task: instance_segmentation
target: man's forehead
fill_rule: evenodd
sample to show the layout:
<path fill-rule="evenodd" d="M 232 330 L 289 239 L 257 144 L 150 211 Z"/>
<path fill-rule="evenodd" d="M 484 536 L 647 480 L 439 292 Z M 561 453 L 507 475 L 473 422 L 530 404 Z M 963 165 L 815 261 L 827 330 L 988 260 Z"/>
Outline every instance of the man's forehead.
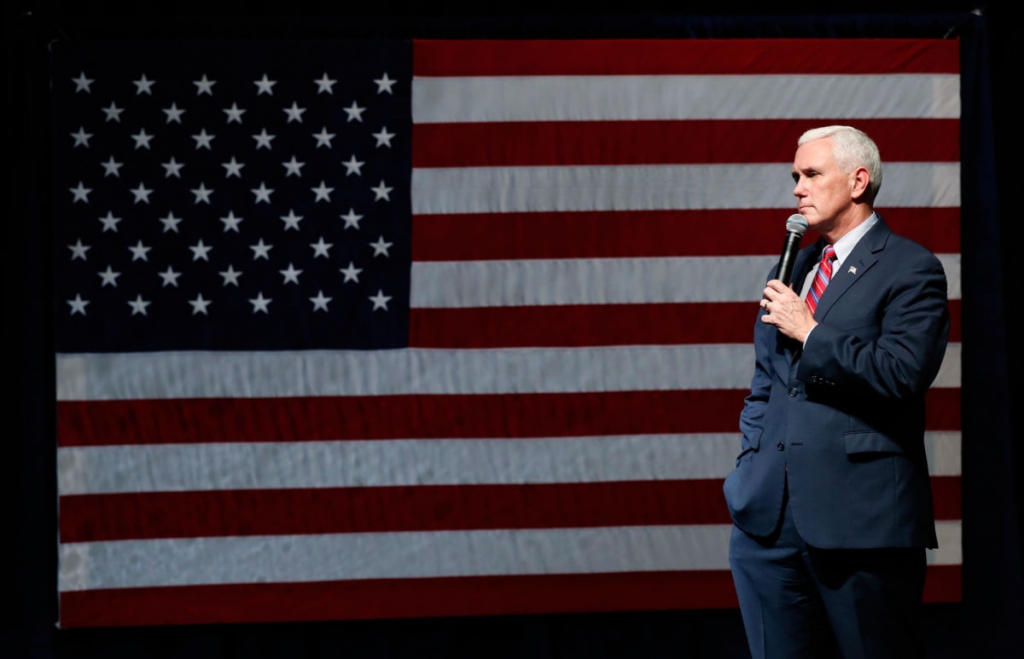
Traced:
<path fill-rule="evenodd" d="M 819 168 L 828 166 L 834 164 L 834 158 L 831 138 L 826 137 L 809 142 L 799 146 L 794 157 L 793 169 L 794 171 L 812 168 Z"/>

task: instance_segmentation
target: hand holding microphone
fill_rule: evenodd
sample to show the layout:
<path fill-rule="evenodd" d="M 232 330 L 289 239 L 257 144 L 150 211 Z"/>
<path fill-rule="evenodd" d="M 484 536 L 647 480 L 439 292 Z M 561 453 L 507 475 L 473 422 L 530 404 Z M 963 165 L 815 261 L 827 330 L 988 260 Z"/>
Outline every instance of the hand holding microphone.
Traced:
<path fill-rule="evenodd" d="M 808 222 L 802 215 L 794 214 L 788 218 L 786 225 L 787 235 L 776 271 L 776 280 L 770 281 L 764 291 L 764 297 L 760 304 L 766 313 L 760 316 L 761 321 L 776 326 L 784 335 L 802 342 L 811 328 L 817 324 L 804 303 L 790 287 L 795 261 L 803 235 L 808 227 Z"/>

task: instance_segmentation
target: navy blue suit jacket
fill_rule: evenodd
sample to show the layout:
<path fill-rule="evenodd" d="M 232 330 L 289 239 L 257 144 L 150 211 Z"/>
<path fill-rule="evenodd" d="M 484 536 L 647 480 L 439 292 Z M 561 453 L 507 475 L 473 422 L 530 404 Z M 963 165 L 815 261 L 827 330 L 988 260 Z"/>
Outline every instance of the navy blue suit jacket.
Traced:
<path fill-rule="evenodd" d="M 881 219 L 857 244 L 822 295 L 814 316 L 819 323 L 802 346 L 759 318 L 755 326 L 756 369 L 740 420 L 743 439 L 735 470 L 726 479 L 723 491 L 736 526 L 754 536 L 769 536 L 780 522 L 784 490 L 788 479 L 789 503 L 798 530 L 808 545 L 825 548 L 933 547 L 937 545 L 924 443 L 924 396 L 941 366 L 949 330 L 946 280 L 940 261 L 924 247 L 893 233 Z M 816 264 L 824 244 L 820 242 L 799 252 L 793 279 L 799 283 Z"/>

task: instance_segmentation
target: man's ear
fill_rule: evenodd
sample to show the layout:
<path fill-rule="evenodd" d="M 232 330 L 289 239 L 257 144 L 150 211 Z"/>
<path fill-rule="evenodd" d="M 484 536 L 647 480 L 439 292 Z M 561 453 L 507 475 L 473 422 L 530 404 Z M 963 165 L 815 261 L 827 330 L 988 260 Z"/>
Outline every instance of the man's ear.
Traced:
<path fill-rule="evenodd" d="M 853 184 L 851 195 L 854 200 L 863 200 L 867 192 L 870 181 L 870 172 L 862 166 L 857 168 L 851 173 Z"/>

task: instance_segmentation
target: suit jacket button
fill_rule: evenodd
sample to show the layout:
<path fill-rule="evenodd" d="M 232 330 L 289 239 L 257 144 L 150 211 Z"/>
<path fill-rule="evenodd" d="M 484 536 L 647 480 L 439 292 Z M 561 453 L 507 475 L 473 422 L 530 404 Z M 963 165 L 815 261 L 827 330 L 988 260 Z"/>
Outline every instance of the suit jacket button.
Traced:
<path fill-rule="evenodd" d="M 789 397 L 794 398 L 798 395 L 798 391 L 795 387 L 790 389 L 788 393 Z"/>
<path fill-rule="evenodd" d="M 785 450 L 785 446 L 784 443 L 780 442 L 779 442 L 776 447 L 778 451 L 783 451 Z"/>

